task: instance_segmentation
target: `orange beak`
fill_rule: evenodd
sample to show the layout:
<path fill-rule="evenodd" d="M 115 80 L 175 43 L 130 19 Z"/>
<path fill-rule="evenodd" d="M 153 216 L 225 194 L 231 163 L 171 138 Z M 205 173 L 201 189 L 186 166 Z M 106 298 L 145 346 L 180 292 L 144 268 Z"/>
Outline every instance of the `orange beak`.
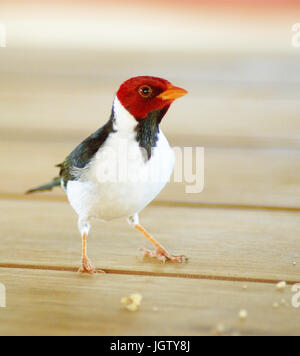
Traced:
<path fill-rule="evenodd" d="M 186 90 L 179 87 L 174 86 L 170 84 L 166 90 L 156 97 L 162 100 L 167 101 L 174 100 L 187 94 L 188 93 Z"/>

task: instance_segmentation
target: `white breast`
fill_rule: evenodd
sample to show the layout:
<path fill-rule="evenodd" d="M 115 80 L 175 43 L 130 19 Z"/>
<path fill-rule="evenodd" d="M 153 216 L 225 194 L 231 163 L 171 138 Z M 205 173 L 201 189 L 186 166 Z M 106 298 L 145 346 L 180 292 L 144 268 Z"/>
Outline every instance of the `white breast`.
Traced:
<path fill-rule="evenodd" d="M 136 121 L 123 107 L 116 98 L 114 102 L 114 108 L 116 120 L 114 124 L 115 133 L 110 135 L 83 173 L 81 181 L 69 181 L 67 187 L 67 195 L 72 206 L 79 216 L 83 218 L 88 218 L 92 217 L 107 220 L 122 217 L 128 217 L 140 211 L 154 199 L 170 179 L 174 165 L 174 153 L 161 130 L 158 137 L 157 145 L 153 150 L 151 157 L 148 161 L 142 153 L 138 143 L 135 138 L 136 134 L 134 130 L 136 126 Z"/>

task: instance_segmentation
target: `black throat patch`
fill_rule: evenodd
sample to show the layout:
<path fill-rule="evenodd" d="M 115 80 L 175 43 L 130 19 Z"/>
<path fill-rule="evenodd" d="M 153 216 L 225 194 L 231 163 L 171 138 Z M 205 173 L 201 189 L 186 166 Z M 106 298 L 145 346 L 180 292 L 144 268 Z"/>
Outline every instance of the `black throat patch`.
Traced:
<path fill-rule="evenodd" d="M 146 155 L 145 160 L 150 160 L 152 153 L 152 149 L 157 146 L 158 136 L 160 131 L 159 129 L 159 125 L 163 117 L 166 113 L 169 107 L 167 106 L 160 110 L 156 110 L 148 114 L 146 118 L 138 119 L 138 124 L 135 129 L 137 133 L 136 138 L 137 142 L 138 142 L 140 147 L 146 150 Z"/>

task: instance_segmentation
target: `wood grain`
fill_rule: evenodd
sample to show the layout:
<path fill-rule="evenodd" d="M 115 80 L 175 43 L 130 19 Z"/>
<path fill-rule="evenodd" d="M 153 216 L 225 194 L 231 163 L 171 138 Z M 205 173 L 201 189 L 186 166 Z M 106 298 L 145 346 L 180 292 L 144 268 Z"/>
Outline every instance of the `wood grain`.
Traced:
<path fill-rule="evenodd" d="M 242 279 L 249 278 L 260 281 L 273 281 L 286 280 L 292 283 L 300 281 L 300 236 L 299 213 L 283 212 L 252 211 L 217 209 L 205 209 L 170 207 L 148 207 L 141 215 L 141 223 L 173 254 L 186 254 L 190 259 L 189 263 L 180 265 L 170 263 L 162 264 L 155 260 L 143 259 L 138 251 L 140 247 L 152 248 L 144 237 L 128 225 L 123 219 L 105 223 L 94 221 L 92 231 L 88 241 L 89 256 L 98 268 L 123 272 L 143 272 L 160 275 L 164 274 L 189 278 Z M 34 266 L 41 268 L 69 269 L 76 270 L 79 265 L 81 250 L 81 241 L 77 228 L 77 218 L 70 206 L 64 203 L 51 202 L 1 200 L 0 205 L 1 240 L 0 253 L 1 266 L 8 266 L 12 264 Z M 298 265 L 293 265 L 294 260 Z"/>
<path fill-rule="evenodd" d="M 22 51 L 9 48 L 1 52 L 0 65 L 1 80 L 0 87 L 0 132 L 24 130 L 36 131 L 44 130 L 54 139 L 57 132 L 63 132 L 65 137 L 71 136 L 76 137 L 86 136 L 104 123 L 109 116 L 113 97 L 121 82 L 133 75 L 132 68 L 136 69 L 136 74 L 144 72 L 156 73 L 159 65 L 160 75 L 189 90 L 189 95 L 175 103 L 162 126 L 171 138 L 178 140 L 182 137 L 194 136 L 194 143 L 200 137 L 214 145 L 230 140 L 237 141 L 242 145 L 254 144 L 262 147 L 271 139 L 275 147 L 282 145 L 299 148 L 300 132 L 299 115 L 300 111 L 299 94 L 300 85 L 295 78 L 295 73 L 299 73 L 299 63 L 297 54 L 287 56 L 281 55 L 277 57 L 258 54 L 256 58 L 249 59 L 247 55 L 223 55 L 219 57 L 211 54 L 195 53 L 158 53 L 149 60 L 147 52 L 112 52 L 48 51 L 28 50 L 25 55 Z M 117 64 L 122 55 L 122 68 Z M 273 70 L 269 69 L 271 62 Z"/>
<path fill-rule="evenodd" d="M 219 323 L 224 325 L 226 335 L 300 335 L 300 310 L 292 308 L 290 284 L 300 281 L 300 256 L 299 185 L 300 163 L 299 82 L 296 75 L 300 69 L 298 55 L 244 54 L 175 53 L 122 52 L 122 66 L 119 65 L 120 52 L 47 50 L 26 50 L 9 47 L 1 52 L 0 67 L 0 280 L 7 288 L 7 309 L 0 308 L 0 335 L 213 335 Z M 61 191 L 26 197 L 23 191 L 47 181 L 58 174 L 53 165 L 61 162 L 78 143 L 102 124 L 108 117 L 114 93 L 120 83 L 128 77 L 146 72 L 168 78 L 173 82 L 189 90 L 189 95 L 175 103 L 162 126 L 173 146 L 205 146 L 205 188 L 201 194 L 186 194 L 185 185 L 171 182 L 151 206 L 141 213 L 141 222 L 172 253 L 190 256 L 189 263 L 182 265 L 164 264 L 139 256 L 138 247 L 149 247 L 148 242 L 122 219 L 107 224 L 95 220 L 88 241 L 89 255 L 95 265 L 108 271 L 106 275 L 85 276 L 75 273 L 80 262 L 81 243 L 75 214 Z M 121 308 L 120 298 L 133 293 L 141 293 L 144 298 L 140 311 L 132 314 Z M 289 285 L 282 294 L 275 291 L 275 283 L 285 279 Z M 250 316 L 242 323 L 237 316 L 240 309 L 246 309 Z M 275 301 L 281 305 L 277 310 L 271 306 Z M 288 306 L 280 304 L 284 298 Z"/>
<path fill-rule="evenodd" d="M 292 294 L 289 289 L 279 294 L 272 285 L 251 283 L 247 290 L 243 290 L 243 283 L 185 280 L 176 281 L 172 278 L 166 278 L 135 276 L 115 276 L 110 274 L 98 276 L 81 276 L 74 273 L 49 271 L 46 273 L 42 271 L 0 269 L 0 281 L 5 284 L 7 291 L 7 309 L 0 309 L 0 335 L 214 335 L 219 324 L 224 326 L 224 335 L 238 334 L 243 335 L 299 335 L 300 331 L 299 327 L 300 317 L 299 311 L 290 305 Z M 120 302 L 121 298 L 134 293 L 139 293 L 144 297 L 139 311 L 132 313 L 124 310 Z M 246 309 L 249 315 L 246 321 L 240 321 L 238 315 L 240 309 Z M 274 302 L 279 302 L 283 297 L 289 305 L 274 309 L 272 306 Z"/>

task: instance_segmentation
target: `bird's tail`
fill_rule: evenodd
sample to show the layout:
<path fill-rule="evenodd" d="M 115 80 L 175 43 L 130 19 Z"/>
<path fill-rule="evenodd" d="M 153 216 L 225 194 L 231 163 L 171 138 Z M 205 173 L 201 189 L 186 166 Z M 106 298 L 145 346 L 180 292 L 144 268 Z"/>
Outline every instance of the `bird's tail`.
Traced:
<path fill-rule="evenodd" d="M 32 193 L 45 191 L 52 190 L 54 187 L 59 186 L 60 186 L 61 182 L 61 178 L 59 177 L 55 178 L 54 177 L 53 181 L 46 184 L 38 187 L 36 188 L 31 189 L 26 192 L 26 194 L 30 194 Z"/>

